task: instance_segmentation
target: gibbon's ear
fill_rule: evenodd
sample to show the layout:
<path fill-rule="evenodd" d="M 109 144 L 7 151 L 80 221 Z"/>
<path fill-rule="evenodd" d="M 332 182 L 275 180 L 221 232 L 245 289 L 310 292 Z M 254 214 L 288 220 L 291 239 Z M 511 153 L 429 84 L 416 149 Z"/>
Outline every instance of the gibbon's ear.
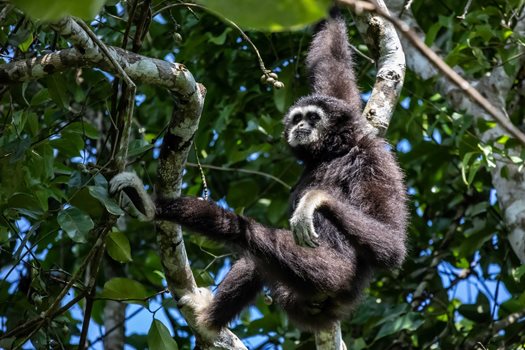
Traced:
<path fill-rule="evenodd" d="M 361 100 L 357 86 L 353 68 L 352 51 L 348 42 L 348 37 L 345 21 L 336 7 L 330 13 L 330 17 L 319 24 L 311 44 L 306 61 L 310 77 L 310 82 L 313 93 L 323 95 L 334 97 L 345 101 L 351 105 L 355 109 L 361 110 Z"/>

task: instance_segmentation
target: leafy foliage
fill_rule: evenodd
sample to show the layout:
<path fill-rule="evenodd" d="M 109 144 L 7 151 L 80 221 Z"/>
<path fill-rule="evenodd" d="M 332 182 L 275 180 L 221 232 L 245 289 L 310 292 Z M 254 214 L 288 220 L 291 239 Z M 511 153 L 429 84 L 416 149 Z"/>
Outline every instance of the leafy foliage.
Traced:
<path fill-rule="evenodd" d="M 123 88 L 118 88 L 114 76 L 98 69 L 81 68 L 50 75 L 44 79 L 0 87 L 0 348 L 22 345 L 43 349 L 78 344 L 86 305 L 92 301 L 91 321 L 102 326 L 109 299 L 128 303 L 126 343 L 135 348 L 191 348 L 191 333 L 167 294 L 153 226 L 132 219 L 111 223 L 109 218 L 122 213 L 115 200 L 107 195 L 107 181 L 115 172 L 108 162 L 114 154 L 115 121 Z M 513 323 L 502 324 L 512 314 L 525 312 L 525 271 L 511 250 L 491 174 L 496 158 L 522 165 L 525 155 L 514 140 L 506 135 L 493 142 L 480 141 L 476 132 L 494 127 L 492 122 L 476 122 L 472 117 L 450 107 L 444 96 L 436 93 L 436 80 L 424 81 L 408 71 L 400 104 L 389 128 L 388 137 L 405 172 L 411 200 L 410 256 L 401 271 L 377 274 L 362 304 L 342 328 L 348 349 L 472 349 L 478 341 L 487 349 L 522 349 L 524 343 L 523 316 Z M 107 45 L 122 46 L 128 23 L 132 23 L 127 47 L 147 56 L 183 63 L 207 89 L 206 102 L 195 141 L 196 153 L 190 155 L 184 176 L 184 195 L 201 196 L 203 187 L 196 156 L 200 159 L 212 199 L 271 226 L 287 227 L 289 187 L 297 181 L 301 169 L 282 141 L 281 115 L 295 99 L 308 92 L 303 61 L 312 30 L 308 28 L 292 32 L 248 32 L 267 66 L 277 73 L 287 88 L 276 90 L 259 82 L 261 74 L 256 56 L 239 32 L 212 14 L 172 2 L 153 0 L 136 7 L 132 20 L 130 2 L 107 2 L 91 26 Z M 467 79 L 481 78 L 497 64 L 517 74 L 515 86 L 504 98 L 512 121 L 522 127 L 525 104 L 521 89 L 524 72 L 516 52 L 523 41 L 512 29 L 523 6 L 520 1 L 474 1 L 462 20 L 463 4 L 452 0 L 436 1 L 416 0 L 411 3 L 416 18 L 426 34 L 426 40 L 442 52 L 450 65 L 461 66 Z M 162 88 L 139 84 L 128 162 L 151 189 L 155 178 L 160 141 L 173 107 L 173 96 Z M 252 309 L 242 314 L 232 329 L 255 348 L 313 349 L 313 335 L 298 331 L 274 305 L 266 305 L 260 297 Z M 32 21 L 17 8 L 0 15 L 0 65 L 57 50 L 70 46 L 45 25 Z M 228 7 L 229 1 L 200 2 L 228 18 L 253 29 L 276 30 L 314 21 L 327 3 L 323 1 L 294 1 L 294 10 L 268 1 L 249 2 L 250 10 Z M 216 285 L 232 261 L 229 252 L 222 246 L 190 233 L 184 237 L 193 272 L 200 285 Z M 66 283 L 75 276 L 72 292 L 61 305 L 90 291 L 86 279 L 100 265 L 100 272 L 93 280 L 93 292 L 49 320 L 36 334 L 17 327 L 47 311 Z M 95 257 L 84 274 L 74 276 L 91 252 L 101 229 L 108 231 L 102 263 L 97 266 Z M 356 54 L 357 73 L 362 91 L 369 92 L 375 80 L 375 67 Z M 45 2 L 26 1 L 43 17 L 51 19 L 64 13 L 80 15 L 65 5 L 59 11 Z M 350 27 L 351 42 L 365 53 L 369 53 L 355 29 Z M 282 16 L 287 11 L 294 11 L 293 22 Z M 141 36 L 133 35 L 141 25 L 147 31 Z M 503 167 L 500 176 L 514 182 Z M 140 316 L 133 318 L 130 310 L 138 310 Z M 77 2 L 85 15 L 89 9 Z M 169 3 L 178 5 L 161 11 Z"/>
<path fill-rule="evenodd" d="M 266 3 L 255 0 L 247 0 L 236 2 L 229 0 L 199 0 L 206 8 L 233 21 L 240 26 L 261 30 L 274 31 L 281 31 L 287 29 L 297 29 L 322 19 L 330 6 L 331 2 L 326 0 L 288 0 L 274 1 L 270 3 Z"/>
<path fill-rule="evenodd" d="M 35 18 L 43 20 L 56 20 L 68 15 L 76 16 L 87 19 L 94 18 L 106 1 L 104 0 L 79 0 L 75 1 L 63 0 L 44 0 L 36 2 L 29 0 L 12 0 L 13 3 L 28 14 Z"/>

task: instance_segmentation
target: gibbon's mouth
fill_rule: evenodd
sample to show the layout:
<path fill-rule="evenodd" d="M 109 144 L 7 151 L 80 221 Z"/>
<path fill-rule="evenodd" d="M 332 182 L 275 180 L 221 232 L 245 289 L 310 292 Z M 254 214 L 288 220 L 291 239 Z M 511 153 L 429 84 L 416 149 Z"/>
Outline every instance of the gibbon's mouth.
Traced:
<path fill-rule="evenodd" d="M 294 136 L 297 138 L 303 138 L 308 137 L 311 133 L 311 129 L 296 129 L 294 132 Z"/>
<path fill-rule="evenodd" d="M 313 140 L 314 136 L 313 130 L 311 129 L 298 129 L 298 128 L 293 131 L 291 140 L 290 144 L 293 146 L 300 145 L 305 145 L 310 143 L 316 140 Z"/>

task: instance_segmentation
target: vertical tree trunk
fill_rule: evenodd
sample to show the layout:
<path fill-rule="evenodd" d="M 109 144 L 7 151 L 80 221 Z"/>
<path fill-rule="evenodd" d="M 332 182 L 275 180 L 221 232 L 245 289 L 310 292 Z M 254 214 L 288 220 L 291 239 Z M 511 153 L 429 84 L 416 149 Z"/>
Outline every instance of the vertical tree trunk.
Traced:
<path fill-rule="evenodd" d="M 125 314 L 127 305 L 125 303 L 109 300 L 107 300 L 104 309 L 104 326 L 105 330 L 104 345 L 104 350 L 120 350 L 124 349 L 125 327 Z M 115 262 L 111 261 L 106 256 L 104 266 L 105 279 L 109 280 L 116 277 L 123 277 L 119 272 L 121 266 L 116 266 Z"/>

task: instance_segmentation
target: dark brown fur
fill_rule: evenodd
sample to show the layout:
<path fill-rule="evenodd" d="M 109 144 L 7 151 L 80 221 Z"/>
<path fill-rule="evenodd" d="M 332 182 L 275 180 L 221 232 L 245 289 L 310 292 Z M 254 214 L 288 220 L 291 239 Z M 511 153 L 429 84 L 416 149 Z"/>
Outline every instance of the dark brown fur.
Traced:
<path fill-rule="evenodd" d="M 321 107 L 329 117 L 329 128 L 319 141 L 312 145 L 295 147 L 293 151 L 304 163 L 304 173 L 292 192 L 290 200 L 292 214 L 301 197 L 310 190 L 320 190 L 330 194 L 330 201 L 314 213 L 314 225 L 319 237 L 319 248 L 298 247 L 289 230 L 266 227 L 251 219 L 226 210 L 211 202 L 187 197 L 171 200 L 158 199 L 156 218 L 175 221 L 193 231 L 230 245 L 242 255 L 218 288 L 212 304 L 207 309 L 206 324 L 217 329 L 225 325 L 253 300 L 264 285 L 268 286 L 276 303 L 286 311 L 292 321 L 303 329 L 314 330 L 326 328 L 348 314 L 369 282 L 374 268 L 381 267 L 392 268 L 400 266 L 405 256 L 405 234 L 407 215 L 405 190 L 402 174 L 385 141 L 378 137 L 363 134 L 366 121 L 362 118 L 358 91 L 355 82 L 343 19 L 337 18 L 328 21 L 316 36 L 310 49 L 307 62 L 311 72 L 314 94 L 301 99 L 292 107 L 314 105 Z M 291 127 L 285 118 L 285 137 Z"/>

